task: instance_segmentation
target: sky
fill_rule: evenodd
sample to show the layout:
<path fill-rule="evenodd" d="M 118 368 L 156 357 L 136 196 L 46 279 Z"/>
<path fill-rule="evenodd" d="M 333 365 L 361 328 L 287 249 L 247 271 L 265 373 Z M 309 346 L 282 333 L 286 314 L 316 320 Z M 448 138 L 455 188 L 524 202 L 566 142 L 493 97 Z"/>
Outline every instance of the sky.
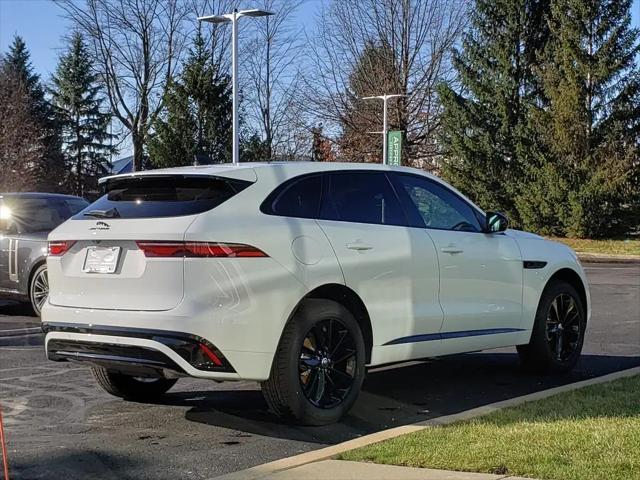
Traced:
<path fill-rule="evenodd" d="M 68 32 L 70 24 L 63 16 L 63 10 L 51 0 L 0 0 L 0 52 L 6 52 L 15 34 L 22 36 L 30 52 L 33 67 L 46 81 L 55 70 L 58 58 L 63 48 L 65 36 Z M 310 25 L 313 21 L 316 12 L 321 4 L 322 0 L 305 0 L 297 14 L 301 23 Z"/>
<path fill-rule="evenodd" d="M 31 54 L 32 64 L 36 72 L 40 74 L 43 80 L 48 82 L 55 69 L 58 58 L 62 51 L 64 43 L 64 38 L 69 32 L 70 23 L 62 16 L 62 9 L 50 0 L 0 0 L 0 52 L 6 52 L 15 34 L 22 36 Z M 324 0 L 305 0 L 296 16 L 304 27 L 311 27 L 316 13 Z M 633 0 L 632 13 L 634 27 L 640 27 L 640 0 Z"/>
<path fill-rule="evenodd" d="M 64 36 L 68 33 L 69 22 L 62 17 L 62 9 L 50 0 L 0 0 L 0 52 L 5 52 L 12 41 L 14 35 L 18 34 L 23 37 L 31 53 L 32 62 L 35 69 L 46 81 L 54 70 L 57 60 L 62 48 Z M 306 0 L 301 7 L 297 15 L 301 23 L 311 25 L 315 15 L 323 0 Z M 634 25 L 640 28 L 640 0 L 633 0 L 632 12 Z"/>

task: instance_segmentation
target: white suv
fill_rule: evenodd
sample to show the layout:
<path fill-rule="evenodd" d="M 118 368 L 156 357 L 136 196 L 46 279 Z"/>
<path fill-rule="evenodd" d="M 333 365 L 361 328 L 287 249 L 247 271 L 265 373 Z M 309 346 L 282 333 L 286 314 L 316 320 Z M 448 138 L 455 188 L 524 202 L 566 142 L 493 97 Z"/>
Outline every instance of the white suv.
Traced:
<path fill-rule="evenodd" d="M 191 167 L 112 176 L 102 180 L 107 194 L 49 234 L 50 297 L 42 312 L 48 358 L 57 361 L 75 360 L 89 363 L 99 384 L 115 396 L 136 400 L 151 399 L 168 391 L 182 375 L 221 381 L 258 380 L 273 412 L 306 424 L 325 424 L 336 421 L 349 410 L 358 396 L 367 366 L 515 345 L 528 368 L 565 372 L 575 365 L 581 351 L 590 308 L 587 279 L 571 249 L 529 233 L 507 230 L 505 216 L 484 212 L 445 182 L 415 169 L 362 164 L 318 163 L 275 163 Z"/>

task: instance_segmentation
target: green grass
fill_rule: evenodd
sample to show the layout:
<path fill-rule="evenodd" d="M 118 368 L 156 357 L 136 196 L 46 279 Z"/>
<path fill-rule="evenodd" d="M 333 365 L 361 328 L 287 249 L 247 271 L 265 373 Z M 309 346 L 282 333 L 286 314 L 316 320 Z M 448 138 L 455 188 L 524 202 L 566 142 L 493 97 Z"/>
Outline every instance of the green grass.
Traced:
<path fill-rule="evenodd" d="M 566 244 L 577 252 L 582 253 L 632 255 L 636 255 L 640 256 L 640 239 L 617 239 L 597 240 L 585 239 L 563 238 L 551 238 L 551 240 L 557 241 Z"/>
<path fill-rule="evenodd" d="M 434 427 L 342 454 L 339 459 L 418 467 L 474 472 L 507 474 L 549 480 L 640 480 L 640 375 L 561 394 L 550 398 L 499 411 L 476 419 L 444 426 Z"/>

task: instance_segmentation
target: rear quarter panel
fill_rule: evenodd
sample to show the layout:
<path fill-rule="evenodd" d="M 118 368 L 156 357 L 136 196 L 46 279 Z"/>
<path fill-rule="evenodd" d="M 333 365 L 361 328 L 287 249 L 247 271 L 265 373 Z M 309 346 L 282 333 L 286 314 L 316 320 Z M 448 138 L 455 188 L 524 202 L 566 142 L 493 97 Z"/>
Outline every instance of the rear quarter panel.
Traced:
<path fill-rule="evenodd" d="M 335 254 L 325 235 L 313 219 L 280 217 L 261 213 L 260 206 L 267 195 L 283 181 L 272 169 L 258 169 L 258 181 L 215 209 L 200 215 L 186 231 L 184 240 L 248 244 L 263 250 L 269 258 L 220 259 L 209 262 L 187 259 L 185 266 L 185 301 L 203 302 L 197 310 L 210 312 L 211 332 L 205 336 L 215 343 L 216 337 L 223 336 L 220 346 L 226 349 L 259 352 L 275 352 L 286 322 L 302 298 L 316 287 L 330 283 L 344 284 L 344 279 Z"/>

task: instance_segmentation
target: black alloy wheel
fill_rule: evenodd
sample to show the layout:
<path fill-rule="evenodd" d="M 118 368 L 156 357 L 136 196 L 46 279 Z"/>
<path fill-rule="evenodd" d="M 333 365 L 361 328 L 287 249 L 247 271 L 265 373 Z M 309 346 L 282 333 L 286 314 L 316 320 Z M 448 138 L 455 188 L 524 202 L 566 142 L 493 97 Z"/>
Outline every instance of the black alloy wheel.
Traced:
<path fill-rule="evenodd" d="M 339 303 L 328 299 L 309 298 L 302 301 L 284 328 L 273 362 L 269 378 L 261 383 L 263 394 L 271 410 L 280 417 L 304 425 L 327 425 L 339 421 L 353 406 L 360 392 L 365 374 L 366 348 L 360 325 L 351 312 Z"/>
<path fill-rule="evenodd" d="M 567 372 L 575 366 L 579 359 L 583 346 L 587 324 L 586 305 L 574 286 L 564 281 L 558 280 L 552 280 L 545 288 L 540 299 L 529 343 L 517 346 L 518 353 L 522 364 L 526 371 L 541 373 L 560 373 Z"/>
<path fill-rule="evenodd" d="M 581 339 L 581 330 L 580 313 L 574 299 L 569 295 L 565 293 L 561 293 L 552 301 L 548 311 L 546 325 L 547 339 L 551 351 L 557 361 L 563 362 L 570 358 L 575 352 Z"/>
<path fill-rule="evenodd" d="M 356 348 L 354 339 L 344 324 L 339 319 L 325 319 L 315 324 L 306 334 L 300 351 L 299 368 L 302 391 L 309 402 L 319 408 L 327 409 L 333 408 L 342 403 L 348 395 L 354 383 L 356 366 Z"/>

